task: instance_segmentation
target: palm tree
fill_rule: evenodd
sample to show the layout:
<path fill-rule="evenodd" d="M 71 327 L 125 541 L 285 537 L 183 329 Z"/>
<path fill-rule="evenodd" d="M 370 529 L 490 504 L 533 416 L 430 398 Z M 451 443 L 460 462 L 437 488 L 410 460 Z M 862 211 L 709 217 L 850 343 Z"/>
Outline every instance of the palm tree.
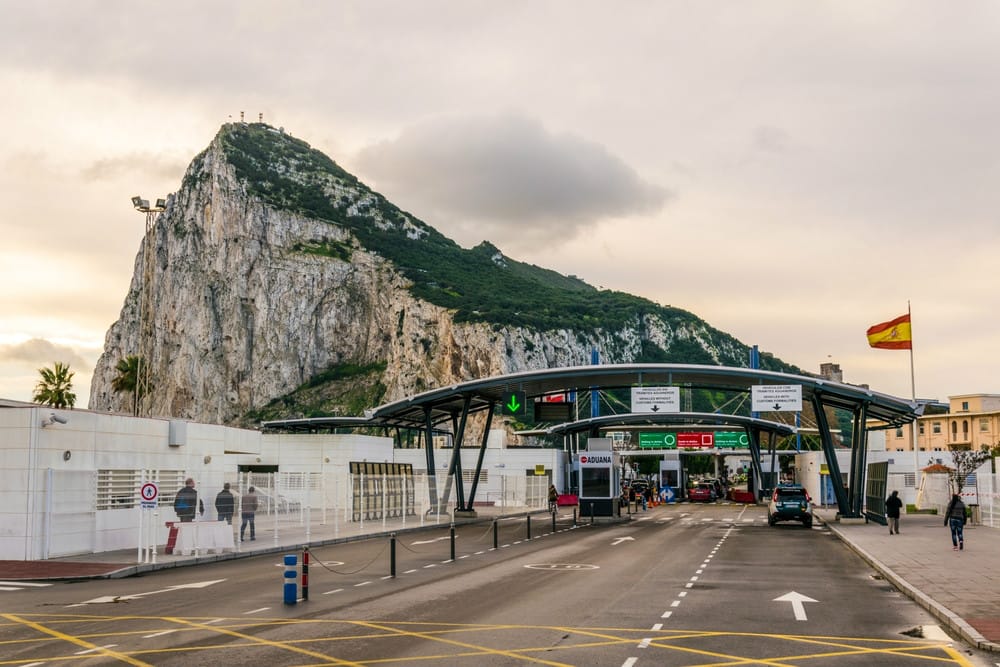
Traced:
<path fill-rule="evenodd" d="M 76 399 L 76 394 L 72 392 L 72 379 L 75 373 L 70 371 L 69 365 L 61 362 L 55 362 L 54 368 L 45 367 L 38 369 L 41 377 L 35 389 L 33 400 L 37 403 L 46 404 L 57 408 L 74 407 Z"/>
<path fill-rule="evenodd" d="M 133 354 L 120 360 L 116 366 L 117 375 L 112 379 L 112 389 L 117 392 L 130 392 L 133 396 L 133 414 L 138 415 L 139 411 L 139 406 L 144 396 L 148 392 L 149 386 L 142 387 L 138 381 L 144 369 L 145 365 L 141 358 Z"/>

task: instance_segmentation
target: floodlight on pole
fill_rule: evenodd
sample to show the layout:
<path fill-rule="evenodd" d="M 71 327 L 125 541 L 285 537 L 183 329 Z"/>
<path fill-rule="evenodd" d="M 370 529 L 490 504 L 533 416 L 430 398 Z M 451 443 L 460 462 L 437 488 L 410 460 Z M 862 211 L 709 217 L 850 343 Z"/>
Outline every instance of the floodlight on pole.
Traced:
<path fill-rule="evenodd" d="M 137 417 L 146 410 L 144 406 L 151 388 L 150 373 L 151 369 L 153 317 L 152 308 L 152 286 L 155 264 L 151 247 L 153 234 L 151 232 L 157 215 L 166 209 L 166 199 L 156 199 L 156 206 L 150 207 L 149 200 L 134 195 L 131 199 L 133 207 L 138 211 L 145 214 L 145 233 L 142 246 L 142 277 L 139 297 L 137 361 L 135 370 L 134 413 Z"/>

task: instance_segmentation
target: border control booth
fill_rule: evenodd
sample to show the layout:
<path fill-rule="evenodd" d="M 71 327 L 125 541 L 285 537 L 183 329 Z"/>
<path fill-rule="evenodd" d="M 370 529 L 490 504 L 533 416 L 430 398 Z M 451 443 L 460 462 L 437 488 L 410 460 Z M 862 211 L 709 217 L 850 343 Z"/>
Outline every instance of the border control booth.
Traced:
<path fill-rule="evenodd" d="M 620 485 L 619 474 L 620 467 L 617 453 L 612 451 L 610 438 L 590 438 L 589 449 L 580 451 L 573 460 L 574 472 L 579 493 L 579 506 L 581 517 L 608 518 L 615 516 Z"/>

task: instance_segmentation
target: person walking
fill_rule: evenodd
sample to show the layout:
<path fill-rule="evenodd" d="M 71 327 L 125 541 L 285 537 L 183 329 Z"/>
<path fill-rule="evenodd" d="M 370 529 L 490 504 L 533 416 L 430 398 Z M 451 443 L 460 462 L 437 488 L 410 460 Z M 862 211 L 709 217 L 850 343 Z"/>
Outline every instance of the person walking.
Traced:
<path fill-rule="evenodd" d="M 230 483 L 226 482 L 223 487 L 223 490 L 218 493 L 215 499 L 215 506 L 217 511 L 218 519 L 226 522 L 231 525 L 234 512 L 235 503 L 235 499 L 230 490 Z"/>
<path fill-rule="evenodd" d="M 953 550 L 964 550 L 964 526 L 966 522 L 966 512 L 965 505 L 958 493 L 952 495 L 952 498 L 945 513 L 944 525 L 950 527 Z"/>
<path fill-rule="evenodd" d="M 250 540 L 255 542 L 255 515 L 258 505 L 258 498 L 255 493 L 255 488 L 250 486 L 247 493 L 242 496 L 241 501 L 241 511 L 242 521 L 240 529 L 240 542 L 244 541 L 244 532 L 249 525 L 250 535 Z"/>
<path fill-rule="evenodd" d="M 195 488 L 195 481 L 191 478 L 185 479 L 185 486 L 176 493 L 173 507 L 178 517 L 181 522 L 192 522 L 199 507 L 202 515 L 204 514 L 204 506 L 202 501 L 198 498 L 198 494 Z"/>
<path fill-rule="evenodd" d="M 893 490 L 890 496 L 885 502 L 886 514 L 888 520 L 889 534 L 899 534 L 899 529 L 900 513 L 902 506 L 902 502 L 898 495 L 898 490 Z"/>
<path fill-rule="evenodd" d="M 557 511 L 558 503 L 558 491 L 555 485 L 551 484 L 548 490 L 548 497 L 549 509 L 550 513 Z"/>

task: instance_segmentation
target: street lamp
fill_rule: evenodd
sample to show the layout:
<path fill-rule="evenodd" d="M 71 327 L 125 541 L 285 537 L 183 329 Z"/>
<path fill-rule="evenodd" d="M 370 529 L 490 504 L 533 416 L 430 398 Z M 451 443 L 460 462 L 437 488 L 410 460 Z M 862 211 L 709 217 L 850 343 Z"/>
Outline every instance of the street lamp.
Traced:
<path fill-rule="evenodd" d="M 145 232 L 142 248 L 142 280 L 140 288 L 138 346 L 134 395 L 134 413 L 137 417 L 141 411 L 140 401 L 144 403 L 151 386 L 150 377 L 150 359 L 152 351 L 152 296 L 151 291 L 153 274 L 155 267 L 153 254 L 150 248 L 151 240 L 151 231 L 157 215 L 166 209 L 166 199 L 157 199 L 154 206 L 149 206 L 149 201 L 139 196 L 132 196 L 131 201 L 134 208 L 145 215 Z"/>

